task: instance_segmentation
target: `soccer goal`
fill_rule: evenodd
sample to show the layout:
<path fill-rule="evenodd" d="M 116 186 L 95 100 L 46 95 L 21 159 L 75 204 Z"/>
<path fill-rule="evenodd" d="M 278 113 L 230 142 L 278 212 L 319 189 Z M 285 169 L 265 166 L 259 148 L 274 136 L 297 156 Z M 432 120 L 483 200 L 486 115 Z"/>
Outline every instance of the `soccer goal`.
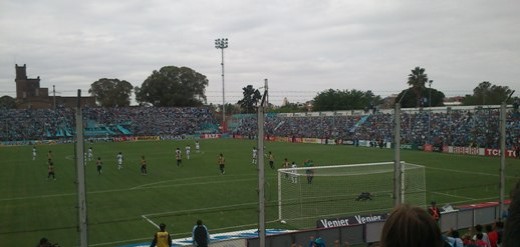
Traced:
<path fill-rule="evenodd" d="M 316 226 L 316 222 L 321 219 L 358 215 L 367 215 L 373 213 L 385 213 L 390 211 L 394 205 L 394 162 L 375 163 L 344 165 L 318 166 L 309 168 L 305 167 L 278 169 L 278 214 L 279 220 L 301 228 L 312 227 Z M 424 166 L 401 162 L 401 202 L 426 207 L 426 195 L 425 170 Z"/>

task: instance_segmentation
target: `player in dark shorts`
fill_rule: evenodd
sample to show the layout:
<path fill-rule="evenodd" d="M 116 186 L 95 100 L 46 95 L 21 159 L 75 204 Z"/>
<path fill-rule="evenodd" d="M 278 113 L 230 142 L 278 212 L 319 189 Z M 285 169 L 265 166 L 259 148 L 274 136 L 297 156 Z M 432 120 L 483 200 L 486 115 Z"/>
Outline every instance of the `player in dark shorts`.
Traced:
<path fill-rule="evenodd" d="M 102 162 L 100 157 L 99 156 L 96 162 L 96 166 L 98 174 L 99 175 L 103 174 L 102 173 L 102 168 L 103 162 Z"/>

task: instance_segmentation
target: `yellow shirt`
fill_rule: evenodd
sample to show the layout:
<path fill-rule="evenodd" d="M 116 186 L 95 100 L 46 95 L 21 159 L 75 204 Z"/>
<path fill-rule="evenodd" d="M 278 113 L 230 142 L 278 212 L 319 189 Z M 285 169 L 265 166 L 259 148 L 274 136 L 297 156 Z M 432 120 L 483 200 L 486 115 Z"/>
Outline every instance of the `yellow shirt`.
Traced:
<path fill-rule="evenodd" d="M 169 239 L 169 233 L 165 231 L 163 232 L 157 232 L 156 235 L 156 246 L 159 247 L 168 247 L 170 246 Z"/>

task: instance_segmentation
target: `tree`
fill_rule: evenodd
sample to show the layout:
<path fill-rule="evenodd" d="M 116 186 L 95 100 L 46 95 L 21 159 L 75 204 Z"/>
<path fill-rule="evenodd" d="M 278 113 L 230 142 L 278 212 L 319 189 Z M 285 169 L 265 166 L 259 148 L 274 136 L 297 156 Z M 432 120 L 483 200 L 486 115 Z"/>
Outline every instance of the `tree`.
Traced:
<path fill-rule="evenodd" d="M 11 109 L 17 108 L 16 107 L 16 100 L 12 97 L 7 95 L 3 95 L 5 96 L 0 97 L 0 108 Z"/>
<path fill-rule="evenodd" d="M 159 71 L 154 70 L 152 74 L 145 80 L 140 88 L 138 87 L 135 88 L 136 98 L 137 102 L 142 103 L 150 103 L 154 106 L 176 106 L 180 107 L 185 106 L 200 106 L 206 102 L 205 89 L 208 84 L 207 77 L 187 67 L 164 66 Z"/>
<path fill-rule="evenodd" d="M 425 97 L 420 98 L 419 104 L 414 93 L 409 93 L 410 89 L 406 89 L 402 91 L 398 95 L 395 100 L 396 103 L 400 101 L 402 108 L 412 108 L 424 106 L 427 107 L 432 107 L 443 106 L 444 102 L 445 94 L 442 92 L 432 88 L 423 88 L 419 93 Z M 431 105 L 428 101 L 430 98 L 431 94 Z"/>
<path fill-rule="evenodd" d="M 483 81 L 473 91 L 473 95 L 466 95 L 462 101 L 463 105 L 496 105 L 500 104 L 510 95 L 512 91 L 509 87 L 505 86 L 500 86 L 494 85 L 487 81 Z M 509 99 L 507 103 L 512 103 L 514 99 Z"/>
<path fill-rule="evenodd" d="M 370 90 L 365 92 L 353 89 L 352 91 L 346 90 L 343 91 L 330 89 L 325 91 L 321 92 L 314 98 L 313 111 L 333 111 L 344 110 L 365 109 L 369 109 L 374 107 L 381 102 L 381 96 L 375 96 Z"/>
<path fill-rule="evenodd" d="M 243 113 L 252 113 L 256 112 L 256 104 L 257 106 L 259 100 L 261 100 L 261 94 L 258 89 L 254 89 L 252 85 L 246 85 L 248 86 L 242 88 L 243 90 L 243 99 L 242 99 L 237 102 L 240 106 L 242 111 L 240 112 Z"/>
<path fill-rule="evenodd" d="M 290 113 L 303 112 L 307 112 L 307 107 L 306 109 L 305 104 L 299 103 L 293 103 L 287 102 L 287 104 L 283 105 L 280 107 L 272 110 L 272 112 L 279 113 Z"/>
<path fill-rule="evenodd" d="M 407 80 L 408 85 L 410 85 L 412 90 L 414 93 L 416 98 L 416 102 L 417 102 L 415 106 L 422 106 L 421 102 L 425 102 L 422 99 L 426 97 L 421 93 L 423 93 L 425 88 L 425 85 L 428 81 L 428 77 L 426 73 L 425 75 L 425 68 L 415 67 L 408 76 L 408 82 Z"/>
<path fill-rule="evenodd" d="M 102 78 L 92 84 L 88 92 L 96 98 L 96 102 L 101 106 L 106 107 L 113 107 L 130 106 L 130 98 L 133 87 L 128 81 L 116 79 L 112 79 Z"/>

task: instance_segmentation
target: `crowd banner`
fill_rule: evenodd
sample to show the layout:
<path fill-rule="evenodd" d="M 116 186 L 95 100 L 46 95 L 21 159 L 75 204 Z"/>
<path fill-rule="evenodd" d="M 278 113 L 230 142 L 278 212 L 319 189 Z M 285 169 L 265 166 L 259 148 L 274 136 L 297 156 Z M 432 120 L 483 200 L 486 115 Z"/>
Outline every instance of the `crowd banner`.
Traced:
<path fill-rule="evenodd" d="M 140 140 L 160 140 L 160 137 L 158 136 L 138 136 L 137 139 Z"/>
<path fill-rule="evenodd" d="M 486 148 L 485 151 L 485 156 L 500 156 L 501 151 L 498 149 L 492 149 Z M 515 158 L 517 154 L 516 154 L 514 150 L 505 150 L 505 156 L 511 158 Z"/>
<path fill-rule="evenodd" d="M 485 150 L 484 148 L 472 147 L 464 147 L 452 146 L 448 146 L 448 153 L 461 154 L 469 155 L 484 156 L 485 154 Z"/>
<path fill-rule="evenodd" d="M 201 139 L 216 139 L 221 138 L 221 134 L 202 134 L 201 137 Z"/>
<path fill-rule="evenodd" d="M 303 143 L 310 143 L 319 144 L 323 143 L 321 141 L 321 139 L 315 138 L 303 138 Z"/>
<path fill-rule="evenodd" d="M 337 218 L 329 219 L 321 219 L 316 222 L 317 228 L 323 228 L 338 227 L 347 226 L 358 225 L 375 222 L 385 221 L 388 215 L 387 213 L 380 213 L 382 214 L 361 215 L 357 215 Z"/>

